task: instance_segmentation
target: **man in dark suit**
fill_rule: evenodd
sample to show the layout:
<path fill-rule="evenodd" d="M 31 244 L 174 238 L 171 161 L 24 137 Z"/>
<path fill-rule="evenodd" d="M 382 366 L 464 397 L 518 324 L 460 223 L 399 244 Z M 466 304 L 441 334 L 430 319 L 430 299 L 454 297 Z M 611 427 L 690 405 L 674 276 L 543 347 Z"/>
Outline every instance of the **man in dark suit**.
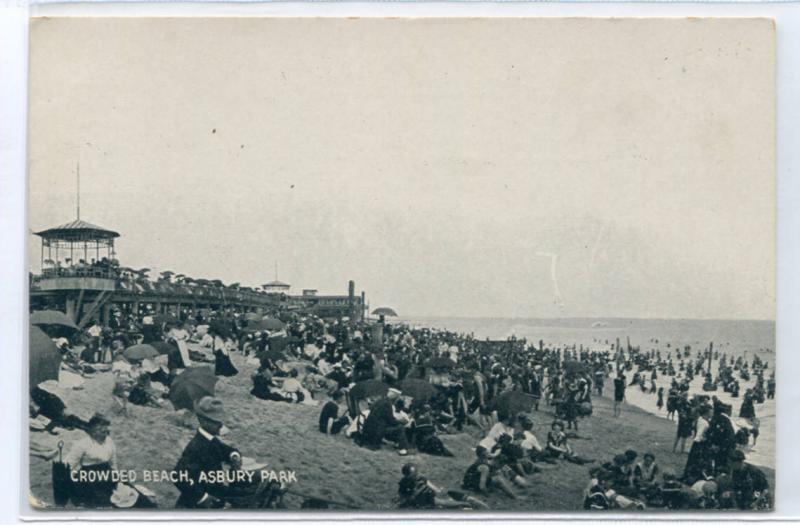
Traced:
<path fill-rule="evenodd" d="M 175 508 L 223 508 L 229 491 L 228 487 L 221 482 L 211 482 L 216 476 L 216 472 L 223 470 L 223 462 L 237 469 L 241 461 L 241 456 L 236 449 L 224 443 L 218 438 L 225 416 L 222 401 L 213 397 L 206 396 L 199 400 L 194 408 L 199 424 L 198 431 L 185 448 L 175 468 L 178 473 L 184 472 L 188 473 L 189 481 L 179 481 L 175 484 L 180 492 Z"/>
<path fill-rule="evenodd" d="M 733 425 L 730 419 L 731 405 L 720 402 L 715 399 L 714 408 L 714 414 L 712 418 L 709 422 L 709 427 L 706 432 L 706 440 L 708 447 L 708 452 L 714 460 L 715 468 L 715 473 L 728 472 L 732 453 L 736 448 L 735 434 Z"/>
<path fill-rule="evenodd" d="M 407 455 L 408 445 L 404 422 L 397 419 L 393 408 L 394 402 L 401 392 L 395 389 L 390 389 L 387 397 L 378 401 L 371 407 L 370 412 L 364 424 L 363 430 L 365 446 L 375 449 L 380 449 L 384 437 L 398 443 L 398 453 L 403 456 Z"/>

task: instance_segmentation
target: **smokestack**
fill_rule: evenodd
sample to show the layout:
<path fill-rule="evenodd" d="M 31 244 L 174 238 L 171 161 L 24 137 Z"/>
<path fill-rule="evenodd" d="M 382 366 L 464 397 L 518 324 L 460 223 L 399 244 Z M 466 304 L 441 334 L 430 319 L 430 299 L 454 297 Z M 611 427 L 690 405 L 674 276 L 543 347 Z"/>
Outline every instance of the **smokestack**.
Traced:
<path fill-rule="evenodd" d="M 349 316 L 351 324 L 355 321 L 354 316 L 355 318 L 354 298 L 355 300 L 355 282 L 350 279 L 348 289 L 348 300 Z"/>

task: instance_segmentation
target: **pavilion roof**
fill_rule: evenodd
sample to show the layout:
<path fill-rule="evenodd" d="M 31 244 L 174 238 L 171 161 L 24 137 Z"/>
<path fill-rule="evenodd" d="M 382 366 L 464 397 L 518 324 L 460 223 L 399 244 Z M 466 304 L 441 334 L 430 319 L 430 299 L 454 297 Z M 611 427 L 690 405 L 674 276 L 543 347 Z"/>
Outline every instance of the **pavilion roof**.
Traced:
<path fill-rule="evenodd" d="M 111 239 L 119 237 L 119 233 L 101 227 L 82 220 L 74 220 L 74 221 L 38 232 L 34 233 L 44 239 L 53 240 L 62 240 L 69 241 L 73 240 L 102 239 Z"/>

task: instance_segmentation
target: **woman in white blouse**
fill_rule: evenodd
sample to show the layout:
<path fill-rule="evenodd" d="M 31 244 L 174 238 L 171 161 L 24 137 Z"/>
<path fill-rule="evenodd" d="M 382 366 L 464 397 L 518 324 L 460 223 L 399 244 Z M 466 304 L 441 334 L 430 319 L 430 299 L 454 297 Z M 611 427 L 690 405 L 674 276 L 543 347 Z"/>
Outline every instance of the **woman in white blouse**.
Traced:
<path fill-rule="evenodd" d="M 65 459 L 71 471 L 71 479 L 73 483 L 71 494 L 73 503 L 93 508 L 106 506 L 110 506 L 110 498 L 116 486 L 115 482 L 110 481 L 111 471 L 115 470 L 117 461 L 115 444 L 110 436 L 110 421 L 100 414 L 95 414 L 90 420 L 86 428 L 87 436 L 75 442 L 71 448 Z"/>
<path fill-rule="evenodd" d="M 689 484 L 692 484 L 698 480 L 705 479 L 707 473 L 711 473 L 710 455 L 707 450 L 706 433 L 709 427 L 709 420 L 712 414 L 712 410 L 710 406 L 706 405 L 702 405 L 699 409 L 698 417 L 696 423 L 693 440 L 684 470 L 684 481 Z"/>
<path fill-rule="evenodd" d="M 177 344 L 180 352 L 181 358 L 185 366 L 191 366 L 191 361 L 187 344 L 187 342 L 190 338 L 189 333 L 185 328 L 185 324 L 181 321 L 179 321 L 176 326 L 172 327 L 167 334 L 167 339 L 173 339 Z"/>

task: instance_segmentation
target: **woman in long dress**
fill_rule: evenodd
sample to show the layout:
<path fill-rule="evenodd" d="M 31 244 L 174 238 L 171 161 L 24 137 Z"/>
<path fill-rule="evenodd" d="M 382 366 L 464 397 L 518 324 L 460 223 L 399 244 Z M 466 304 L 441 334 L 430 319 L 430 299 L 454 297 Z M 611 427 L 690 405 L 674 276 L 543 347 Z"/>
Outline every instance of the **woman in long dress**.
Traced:
<path fill-rule="evenodd" d="M 705 478 L 706 474 L 711 474 L 711 466 L 710 456 L 707 445 L 706 432 L 709 426 L 709 420 L 711 416 L 711 407 L 705 405 L 700 411 L 696 426 L 692 443 L 684 470 L 683 481 L 690 485 L 697 481 Z"/>
<path fill-rule="evenodd" d="M 229 377 L 238 374 L 238 371 L 231 361 L 229 353 L 229 344 L 223 337 L 212 328 L 209 330 L 209 334 L 213 336 L 213 343 L 212 347 L 215 358 L 215 375 L 219 375 Z"/>
<path fill-rule="evenodd" d="M 179 321 L 176 326 L 170 329 L 166 338 L 174 340 L 177 344 L 184 367 L 187 367 L 191 365 L 191 361 L 187 344 L 190 336 L 182 321 Z"/>

